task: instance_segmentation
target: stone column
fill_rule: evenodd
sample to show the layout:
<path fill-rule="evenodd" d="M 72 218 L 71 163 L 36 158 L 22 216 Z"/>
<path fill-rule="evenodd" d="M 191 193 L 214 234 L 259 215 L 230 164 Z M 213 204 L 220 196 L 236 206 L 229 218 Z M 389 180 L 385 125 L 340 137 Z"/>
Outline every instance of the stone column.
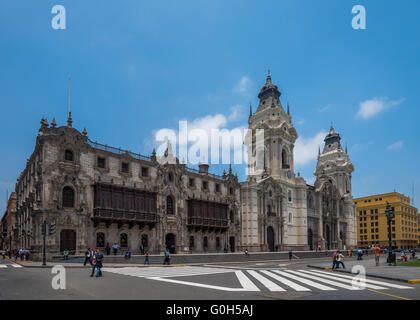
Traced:
<path fill-rule="evenodd" d="M 340 220 L 339 203 L 339 199 L 337 199 L 336 202 L 336 212 L 337 220 L 336 225 L 337 231 L 336 229 L 337 237 L 337 249 L 343 249 L 343 243 L 341 238 L 340 240 Z"/>
<path fill-rule="evenodd" d="M 325 251 L 325 242 L 323 232 L 323 221 L 322 202 L 322 196 L 321 193 L 319 197 L 318 208 L 319 219 L 318 234 L 318 245 L 320 245 L 323 251 L 324 249 Z"/>

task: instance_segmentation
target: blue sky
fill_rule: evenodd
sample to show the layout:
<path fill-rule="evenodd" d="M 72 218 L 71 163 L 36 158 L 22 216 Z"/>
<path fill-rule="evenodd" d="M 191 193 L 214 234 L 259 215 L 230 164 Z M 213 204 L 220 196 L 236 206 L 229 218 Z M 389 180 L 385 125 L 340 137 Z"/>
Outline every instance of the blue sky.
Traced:
<path fill-rule="evenodd" d="M 278 0 L 247 1 L 242 0 L 90 1 L 21 1 L 3 0 L 0 4 L 0 108 L 2 123 L 0 127 L 0 211 L 5 209 L 6 188 L 10 192 L 33 149 L 41 118 L 46 117 L 50 122 L 54 116 L 60 126 L 66 121 L 67 77 L 72 77 L 71 96 L 74 127 L 82 131 L 85 126 L 90 139 L 149 155 L 154 145 L 153 135 L 159 128 L 177 128 L 179 120 L 184 119 L 196 124 L 213 121 L 220 127 L 230 129 L 247 125 L 249 102 L 255 107 L 258 102 L 257 95 L 270 68 L 273 81 L 281 89 L 283 106 L 289 101 L 294 124 L 299 136 L 296 170 L 311 182 L 316 163 L 316 154 L 320 140 L 332 121 L 346 143 L 354 166 L 353 183 L 354 197 L 397 190 L 410 196 L 413 182 L 416 189 L 415 205 L 420 204 L 420 176 L 418 166 L 420 156 L 418 120 L 420 113 L 419 109 L 420 3 L 415 0 L 396 1 Z M 358 4 L 365 5 L 367 12 L 367 30 L 352 30 L 352 7 Z M 51 9 L 56 3 L 66 7 L 66 30 L 54 30 L 51 26 Z M 241 180 L 245 179 L 243 167 L 234 166 Z M 223 171 L 223 166 L 213 166 L 210 170 L 217 173 Z"/>

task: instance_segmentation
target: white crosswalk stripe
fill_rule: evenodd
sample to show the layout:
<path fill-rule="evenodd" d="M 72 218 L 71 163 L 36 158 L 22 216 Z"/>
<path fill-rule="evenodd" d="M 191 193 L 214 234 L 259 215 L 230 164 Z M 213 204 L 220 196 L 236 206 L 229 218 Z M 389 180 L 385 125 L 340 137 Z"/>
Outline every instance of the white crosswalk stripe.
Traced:
<path fill-rule="evenodd" d="M 282 271 L 277 270 L 273 270 L 273 272 L 277 273 L 284 276 L 294 280 L 296 280 L 300 282 L 323 291 L 332 291 L 337 290 L 337 289 L 323 285 L 307 279 L 292 275 Z"/>
<path fill-rule="evenodd" d="M 267 288 L 271 291 L 287 291 L 270 280 L 261 275 L 255 271 L 251 270 L 247 270 L 248 273 L 250 274 Z"/>
<path fill-rule="evenodd" d="M 413 287 L 399 285 L 391 283 L 380 281 L 368 279 L 365 279 L 365 282 L 368 283 L 376 284 L 385 286 L 393 288 L 402 289 L 413 289 Z M 353 276 L 333 273 L 338 278 L 352 279 L 355 277 Z M 322 274 L 331 274 L 331 272 L 327 272 L 315 270 L 311 270 L 311 271 L 315 271 Z"/>
<path fill-rule="evenodd" d="M 354 276 L 348 276 L 331 272 L 320 271 L 312 269 L 308 270 L 292 270 L 288 269 L 274 270 L 249 269 L 245 270 L 231 269 L 220 267 L 215 268 L 211 267 L 191 266 L 185 267 L 134 267 L 112 268 L 103 268 L 102 271 L 123 275 L 149 279 L 163 282 L 204 288 L 209 289 L 235 292 L 246 291 L 270 291 L 275 292 L 298 291 L 311 291 L 315 289 L 325 291 L 335 291 L 340 289 L 351 290 L 363 290 L 368 288 L 379 290 L 387 290 L 388 288 L 407 289 L 412 289 L 412 287 L 399 285 L 382 281 L 378 281 L 369 279 L 365 279 L 365 286 L 359 288 L 357 284 L 353 285 L 352 280 Z M 225 273 L 231 273 L 233 278 L 238 281 L 241 287 L 228 287 L 199 282 L 199 280 L 187 281 L 180 279 L 169 279 L 171 278 L 186 277 L 203 275 L 208 276 Z M 1 264 L 0 268 L 4 268 Z"/>
<path fill-rule="evenodd" d="M 353 285 L 353 281 L 351 279 L 347 279 L 336 277 L 335 275 L 331 275 L 321 274 L 317 272 L 302 270 L 298 270 L 301 272 L 307 273 L 309 274 L 316 275 L 323 278 L 331 279 L 339 281 L 346 283 L 352 284 L 352 286 L 357 288 L 357 283 L 354 283 Z M 361 289 L 368 288 L 378 290 L 387 290 L 387 288 L 370 284 L 366 283 L 365 282 L 361 288 Z"/>
<path fill-rule="evenodd" d="M 11 267 L 18 268 L 22 268 L 22 266 L 18 264 L 0 264 L 0 268 L 13 268 Z"/>
<path fill-rule="evenodd" d="M 322 279 L 318 277 L 314 276 L 313 276 L 299 272 L 298 272 L 291 270 L 285 270 L 286 272 L 291 273 L 292 273 L 301 277 L 312 279 L 321 282 L 334 286 L 349 290 L 362 290 L 359 288 L 350 286 L 337 282 L 325 279 Z"/>
<path fill-rule="evenodd" d="M 311 290 L 307 288 L 293 282 L 285 278 L 275 274 L 271 272 L 266 270 L 262 270 L 261 272 L 284 284 L 292 288 L 297 291 L 311 291 Z"/>

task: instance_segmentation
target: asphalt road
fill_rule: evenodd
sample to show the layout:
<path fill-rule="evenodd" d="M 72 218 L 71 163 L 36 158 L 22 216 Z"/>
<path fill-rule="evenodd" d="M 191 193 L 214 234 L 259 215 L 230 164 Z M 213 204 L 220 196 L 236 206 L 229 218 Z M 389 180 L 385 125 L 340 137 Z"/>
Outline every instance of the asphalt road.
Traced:
<path fill-rule="evenodd" d="M 309 261 L 301 260 L 295 262 L 246 264 L 209 266 L 171 266 L 167 267 L 155 266 L 148 267 L 110 268 L 104 267 L 102 278 L 90 277 L 90 268 L 65 268 L 65 278 L 62 272 L 53 275 L 51 268 L 30 268 L 20 267 L 10 262 L 0 260 L 0 300 L 29 299 L 66 299 L 75 299 L 84 300 L 88 299 L 159 300 L 255 300 L 265 299 L 296 300 L 302 299 L 319 300 L 404 300 L 408 299 L 420 300 L 420 285 L 367 277 L 365 289 L 352 285 L 352 275 L 313 269 L 306 267 Z M 65 279 L 65 289 L 54 289 L 52 283 L 59 284 L 58 275 Z"/>

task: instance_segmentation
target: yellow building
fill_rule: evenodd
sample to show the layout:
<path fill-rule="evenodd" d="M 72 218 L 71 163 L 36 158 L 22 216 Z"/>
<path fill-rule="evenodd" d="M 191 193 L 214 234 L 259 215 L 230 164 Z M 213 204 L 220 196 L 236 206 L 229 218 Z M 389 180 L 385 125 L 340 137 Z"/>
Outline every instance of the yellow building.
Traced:
<path fill-rule="evenodd" d="M 387 219 L 385 212 L 387 201 L 394 208 L 395 216 L 391 224 L 392 238 L 392 244 L 394 248 L 401 248 L 406 249 L 419 247 L 419 220 L 417 208 L 410 205 L 410 198 L 397 192 L 388 193 L 358 198 L 353 199 L 356 205 L 356 209 L 357 219 L 356 217 L 358 247 L 367 247 L 376 245 L 388 247 L 388 232 Z"/>

